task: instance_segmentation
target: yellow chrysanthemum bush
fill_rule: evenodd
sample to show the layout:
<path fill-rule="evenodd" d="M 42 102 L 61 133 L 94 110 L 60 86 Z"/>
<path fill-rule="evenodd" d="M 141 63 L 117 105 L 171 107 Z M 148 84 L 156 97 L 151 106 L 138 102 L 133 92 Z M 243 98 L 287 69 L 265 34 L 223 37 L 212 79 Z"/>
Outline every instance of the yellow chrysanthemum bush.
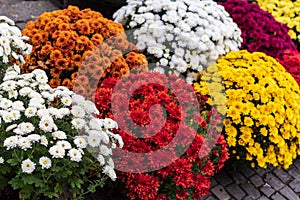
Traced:
<path fill-rule="evenodd" d="M 300 94 L 299 86 L 292 76 L 273 58 L 263 53 L 257 52 L 251 53 L 245 50 L 235 52 L 231 52 L 217 61 L 217 64 L 212 65 L 204 72 L 200 82 L 194 84 L 196 91 L 205 95 L 209 94 L 208 85 L 210 90 L 216 88 L 215 93 L 212 97 L 214 103 L 219 110 L 226 114 L 223 131 L 230 149 L 231 157 L 241 161 L 249 163 L 253 167 L 257 166 L 265 168 L 269 165 L 287 168 L 292 164 L 294 159 L 300 154 L 300 108 L 299 106 Z M 226 96 L 226 108 L 218 107 L 219 102 L 214 99 L 218 98 L 218 94 Z M 218 89 L 220 84 L 225 84 L 225 91 Z"/>
<path fill-rule="evenodd" d="M 22 68 L 22 73 L 28 73 L 37 68 L 45 70 L 49 79 L 49 85 L 54 88 L 61 85 L 72 89 L 77 81 L 76 92 L 86 97 L 91 96 L 93 91 L 91 89 L 95 89 L 101 76 L 116 76 L 114 69 L 120 73 L 118 70 L 121 66 L 128 70 L 134 67 L 138 64 L 147 64 L 146 56 L 134 52 L 135 47 L 132 43 L 128 42 L 127 37 L 121 24 L 103 17 L 101 13 L 88 9 L 81 10 L 75 6 L 68 6 L 68 8 L 44 13 L 39 16 L 35 21 L 28 22 L 22 32 L 22 34 L 28 36 L 33 47 L 31 54 L 26 57 L 26 63 Z"/>
<path fill-rule="evenodd" d="M 299 51 L 300 49 L 300 0 L 271 0 L 273 1 L 267 0 L 256 0 L 256 1 L 263 10 L 267 11 L 272 14 L 277 21 L 285 24 L 290 28 L 289 33 L 289 34 L 295 43 L 298 47 Z"/>

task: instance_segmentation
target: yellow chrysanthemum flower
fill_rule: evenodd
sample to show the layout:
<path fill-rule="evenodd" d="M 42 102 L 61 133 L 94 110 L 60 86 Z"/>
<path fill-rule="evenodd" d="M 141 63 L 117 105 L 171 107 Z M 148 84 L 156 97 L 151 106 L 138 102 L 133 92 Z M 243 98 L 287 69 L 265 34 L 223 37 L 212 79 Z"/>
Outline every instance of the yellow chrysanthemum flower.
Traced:
<path fill-rule="evenodd" d="M 213 69 L 208 68 L 205 74 L 206 78 L 195 84 L 196 92 L 206 91 L 205 85 L 202 81 L 209 81 L 209 86 L 217 89 L 207 95 L 215 96 L 216 109 L 221 108 L 220 103 L 225 104 L 227 108 L 223 131 L 227 140 L 231 151 L 236 151 L 241 160 L 249 161 L 249 164 L 264 167 L 268 165 L 288 167 L 300 152 L 300 120 L 300 108 L 299 104 L 300 94 L 300 89 L 296 82 L 290 74 L 286 72 L 283 66 L 278 63 L 275 59 L 260 52 L 249 53 L 246 49 L 236 52 L 231 52 L 219 59 L 216 64 L 212 65 Z M 217 67 L 222 79 L 213 79 Z M 225 87 L 221 91 L 219 86 L 223 84 Z M 221 94 L 227 97 L 221 99 Z M 291 155 L 286 157 L 287 152 Z"/>

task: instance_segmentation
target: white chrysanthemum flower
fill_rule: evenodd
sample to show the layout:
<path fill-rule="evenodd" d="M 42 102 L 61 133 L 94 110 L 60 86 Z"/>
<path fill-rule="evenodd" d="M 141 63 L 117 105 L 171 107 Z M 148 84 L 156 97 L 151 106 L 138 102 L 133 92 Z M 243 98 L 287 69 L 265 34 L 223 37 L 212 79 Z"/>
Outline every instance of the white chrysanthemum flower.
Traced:
<path fill-rule="evenodd" d="M 39 127 L 42 131 L 47 132 L 51 132 L 52 130 L 56 130 L 57 128 L 57 127 L 54 122 L 52 117 L 48 116 L 43 116 L 45 117 L 42 117 L 39 123 Z"/>
<path fill-rule="evenodd" d="M 69 115 L 70 114 L 70 110 L 67 108 L 60 108 L 59 111 L 61 115 L 66 116 L 64 115 Z"/>
<path fill-rule="evenodd" d="M 65 98 L 64 96 L 61 100 L 62 103 L 66 106 L 70 106 L 72 104 L 72 100 L 71 97 L 67 96 Z"/>
<path fill-rule="evenodd" d="M 85 99 L 83 96 L 75 94 L 73 94 L 72 97 L 72 101 L 74 105 L 79 105 L 84 103 Z"/>
<path fill-rule="evenodd" d="M 14 133 L 18 135 L 25 135 L 25 131 L 24 133 L 20 128 L 17 128 L 13 130 Z"/>
<path fill-rule="evenodd" d="M 109 148 L 105 145 L 100 145 L 99 149 L 101 154 L 105 156 L 107 156 L 111 153 L 110 152 Z"/>
<path fill-rule="evenodd" d="M 37 115 L 40 119 L 41 118 L 45 116 L 49 116 L 50 114 L 48 110 L 49 109 L 42 108 L 37 111 Z"/>
<path fill-rule="evenodd" d="M 32 123 L 28 122 L 23 122 L 18 125 L 18 129 L 19 129 L 23 132 L 27 134 L 33 132 L 35 129 L 34 125 Z"/>
<path fill-rule="evenodd" d="M 31 98 L 28 105 L 30 107 L 42 108 L 44 103 L 44 99 L 39 97 L 33 97 L 35 98 Z"/>
<path fill-rule="evenodd" d="M 70 149 L 67 155 L 69 156 L 71 161 L 80 162 L 82 158 L 82 155 L 80 151 L 74 148 Z"/>
<path fill-rule="evenodd" d="M 52 89 L 51 86 L 46 83 L 42 83 L 38 85 L 40 91 L 48 91 Z M 48 99 L 51 101 L 55 100 L 54 99 L 54 95 L 50 95 L 52 96 L 48 96 L 47 100 Z"/>
<path fill-rule="evenodd" d="M 18 96 L 18 92 L 14 90 L 8 92 L 9 98 L 10 99 L 16 99 Z"/>
<path fill-rule="evenodd" d="M 102 156 L 104 155 L 98 154 L 97 159 L 98 161 L 101 166 L 105 165 L 105 158 Z"/>
<path fill-rule="evenodd" d="M 43 98 L 50 100 L 48 101 L 53 101 L 54 99 L 54 95 L 51 93 L 47 91 L 43 91 L 41 94 Z"/>
<path fill-rule="evenodd" d="M 54 131 L 56 132 L 52 132 L 52 136 L 53 138 L 62 139 L 67 139 L 66 133 L 62 131 Z"/>
<path fill-rule="evenodd" d="M 13 125 L 8 126 L 5 131 L 8 132 L 12 130 L 18 126 L 17 124 L 11 124 Z"/>
<path fill-rule="evenodd" d="M 60 119 L 64 116 L 60 113 L 59 109 L 55 108 L 49 108 L 48 110 L 50 114 L 51 115 L 55 117 L 56 118 Z"/>
<path fill-rule="evenodd" d="M 30 140 L 26 137 L 20 137 L 18 140 L 18 146 L 22 149 L 26 151 L 27 149 L 32 148 Z"/>
<path fill-rule="evenodd" d="M 8 24 L 9 25 L 13 25 L 11 26 L 15 25 L 15 22 L 11 19 L 5 16 L 0 16 L 0 21 L 2 21 Z"/>
<path fill-rule="evenodd" d="M 113 181 L 115 181 L 117 177 L 115 172 L 113 168 L 110 166 L 106 165 L 103 169 L 103 173 L 110 177 Z"/>
<path fill-rule="evenodd" d="M 21 118 L 21 115 L 19 110 L 14 110 L 10 111 L 11 118 L 13 121 L 18 120 Z"/>
<path fill-rule="evenodd" d="M 102 127 L 101 127 L 103 123 L 101 122 L 104 121 L 97 118 L 93 118 L 89 121 L 89 125 L 90 129 L 98 130 L 102 130 Z"/>
<path fill-rule="evenodd" d="M 96 147 L 100 145 L 101 140 L 101 136 L 97 134 L 93 133 L 92 133 L 90 134 L 89 134 L 87 139 L 88 143 L 91 147 Z"/>
<path fill-rule="evenodd" d="M 8 80 L 8 81 L 3 82 L 0 86 L 4 91 L 9 91 L 17 89 L 16 88 L 17 83 L 16 82 L 12 80 Z"/>
<path fill-rule="evenodd" d="M 27 136 L 27 139 L 32 143 L 34 143 L 40 141 L 41 137 L 40 135 L 36 134 L 31 134 Z"/>
<path fill-rule="evenodd" d="M 10 112 L 2 110 L 0 112 L 0 116 L 1 114 L 3 121 L 4 119 L 4 122 L 8 123 L 12 122 L 12 117 L 10 113 Z"/>
<path fill-rule="evenodd" d="M 35 116 L 36 112 L 37 112 L 37 108 L 35 107 L 28 107 L 25 111 L 24 113 L 27 118 Z"/>
<path fill-rule="evenodd" d="M 109 158 L 107 163 L 109 163 L 107 164 L 113 168 L 115 168 L 115 166 L 114 162 L 112 158 Z"/>
<path fill-rule="evenodd" d="M 85 114 L 85 110 L 80 106 L 74 105 L 76 106 L 72 106 L 71 113 L 72 113 L 74 117 L 79 118 L 84 118 Z"/>
<path fill-rule="evenodd" d="M 42 135 L 40 138 L 40 144 L 46 146 L 48 146 L 48 140 L 46 136 Z"/>
<path fill-rule="evenodd" d="M 74 139 L 74 143 L 77 147 L 78 148 L 85 149 L 87 147 L 87 143 L 86 139 L 85 139 L 82 137 L 79 136 Z"/>
<path fill-rule="evenodd" d="M 71 149 L 72 148 L 71 144 L 67 141 L 65 140 L 60 140 L 62 141 L 57 141 L 56 145 L 57 145 L 65 149 Z"/>
<path fill-rule="evenodd" d="M 16 110 L 23 111 L 25 110 L 24 103 L 22 101 L 18 100 L 18 101 L 13 102 L 12 107 L 12 109 Z"/>
<path fill-rule="evenodd" d="M 63 158 L 65 155 L 65 149 L 62 147 L 58 145 L 53 145 L 55 146 L 52 146 L 49 150 L 50 155 L 52 155 L 52 158 Z"/>
<path fill-rule="evenodd" d="M 26 160 L 22 161 L 21 168 L 22 168 L 22 172 L 24 173 L 31 174 L 35 169 L 35 165 L 37 165 L 28 158 Z"/>
<path fill-rule="evenodd" d="M 6 72 L 5 77 L 4 76 L 3 81 L 11 80 L 16 78 L 17 77 L 19 73 L 15 71 L 14 67 L 13 69 L 9 68 L 8 68 Z"/>
<path fill-rule="evenodd" d="M 36 75 L 36 79 L 38 83 L 44 83 L 44 84 L 48 82 L 48 78 L 46 74 L 44 73 L 39 73 Z"/>
<path fill-rule="evenodd" d="M 39 163 L 42 167 L 42 169 L 48 169 L 52 166 L 52 162 L 50 158 L 44 156 L 39 159 Z"/>
<path fill-rule="evenodd" d="M 7 148 L 7 150 L 11 149 L 16 147 L 18 143 L 18 140 L 19 136 L 11 136 L 7 138 L 4 140 L 3 146 Z"/>
<path fill-rule="evenodd" d="M 0 103 L 0 107 L 5 110 L 6 110 L 12 106 L 12 101 L 8 99 L 4 98 L 2 99 L 1 99 Z"/>
<path fill-rule="evenodd" d="M 104 124 L 107 128 L 111 129 L 118 128 L 117 122 L 110 118 L 105 118 L 104 120 Z"/>
<path fill-rule="evenodd" d="M 80 118 L 76 118 L 71 121 L 71 122 L 73 126 L 77 129 L 82 129 L 85 125 L 85 120 Z"/>
<path fill-rule="evenodd" d="M 19 94 L 22 96 L 27 96 L 28 95 L 33 91 L 32 88 L 28 87 L 23 87 L 25 88 L 20 89 Z"/>
<path fill-rule="evenodd" d="M 86 112 L 88 114 L 99 114 L 99 112 L 97 108 L 96 107 L 95 103 L 91 101 L 88 100 L 87 99 L 83 105 L 83 108 Z"/>

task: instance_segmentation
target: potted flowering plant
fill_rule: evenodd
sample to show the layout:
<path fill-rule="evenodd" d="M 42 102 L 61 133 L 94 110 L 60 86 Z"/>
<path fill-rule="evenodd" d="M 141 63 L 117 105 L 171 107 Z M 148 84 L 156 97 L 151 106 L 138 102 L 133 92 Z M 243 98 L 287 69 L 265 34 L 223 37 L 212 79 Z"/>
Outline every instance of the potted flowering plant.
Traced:
<path fill-rule="evenodd" d="M 47 84 L 48 78 L 44 70 L 36 69 L 32 73 L 19 75 L 16 71 L 6 72 L 5 80 L 0 86 L 0 129 L 1 133 L 0 140 L 0 176 L 18 193 L 20 199 L 83 199 L 84 195 L 90 192 L 95 192 L 96 187 L 104 185 L 107 178 L 115 181 L 116 177 L 114 169 L 114 163 L 111 157 L 114 148 L 124 146 L 121 136 L 111 132 L 112 129 L 117 128 L 116 122 L 111 119 L 98 119 L 93 116 L 99 114 L 94 104 L 83 97 L 74 93 L 65 87 L 60 87 L 53 89 Z"/>
<path fill-rule="evenodd" d="M 209 193 L 210 179 L 213 174 L 221 169 L 228 158 L 227 145 L 223 136 L 219 134 L 221 122 L 221 115 L 209 107 L 204 96 L 199 96 L 194 107 L 192 99 L 194 92 L 192 86 L 188 87 L 184 80 L 179 78 L 175 75 L 171 75 L 168 82 L 166 76 L 156 72 L 149 72 L 140 74 L 130 74 L 122 79 L 113 77 L 103 80 L 95 95 L 95 104 L 99 111 L 99 118 L 107 117 L 112 118 L 118 122 L 120 128 L 115 130 L 124 139 L 124 151 L 132 152 L 134 156 L 121 152 L 115 153 L 117 172 L 124 187 L 124 191 L 129 199 L 156 200 L 171 199 L 199 199 Z M 134 91 L 128 99 L 129 87 L 138 84 L 144 85 Z M 162 114 L 158 104 L 165 108 L 165 114 Z M 191 145 L 185 145 L 192 136 Z M 165 164 L 170 158 L 174 161 Z M 171 151 L 161 150 L 169 147 Z M 158 84 L 159 82 L 168 84 L 164 85 Z M 185 96 L 178 99 L 178 95 Z M 174 91 L 178 91 L 175 96 Z M 182 149 L 186 151 L 180 153 Z M 128 100 L 128 109 L 126 104 Z M 195 118 L 198 114 L 199 118 Z"/>
<path fill-rule="evenodd" d="M 36 21 L 31 21 L 27 23 L 22 31 L 22 34 L 28 36 L 33 47 L 32 51 L 26 58 L 26 64 L 22 68 L 22 73 L 27 73 L 32 71 L 37 68 L 45 70 L 49 78 L 49 85 L 54 88 L 60 85 L 65 86 L 72 90 L 77 74 L 77 72 L 83 61 L 91 51 L 106 39 L 117 34 L 119 39 L 126 42 L 126 36 L 120 33 L 124 32 L 122 25 L 121 25 L 103 17 L 101 13 L 87 9 L 81 10 L 75 6 L 68 6 L 68 8 L 51 12 L 44 13 L 39 16 Z M 128 48 L 128 43 L 121 45 L 123 51 Z"/>
<path fill-rule="evenodd" d="M 2 80 L 8 67 L 12 66 L 14 64 L 25 64 L 24 57 L 23 57 L 31 52 L 32 46 L 24 42 L 30 39 L 26 36 L 22 36 L 21 31 L 16 25 L 15 27 L 15 22 L 7 17 L 5 16 L 0 16 L 0 84 Z"/>
<path fill-rule="evenodd" d="M 281 0 L 275 0 L 271 1 L 265 0 L 256 0 L 256 1 L 260 7 L 262 9 L 269 12 L 278 21 L 282 23 L 287 25 L 289 28 L 289 34 L 298 48 L 299 51 L 300 49 L 300 25 L 299 27 L 300 20 L 300 16 L 299 11 L 300 3 L 299 1 Z"/>
<path fill-rule="evenodd" d="M 224 55 L 230 51 L 238 50 L 242 41 L 240 30 L 223 7 L 210 0 L 206 1 L 197 1 L 179 0 L 175 1 L 169 0 L 165 1 L 153 0 L 137 1 L 131 0 L 127 0 L 127 5 L 119 9 L 113 16 L 116 21 L 122 23 L 127 32 L 132 32 L 132 42 L 137 45 L 137 49 L 145 54 L 150 63 L 157 63 L 153 70 L 168 74 L 168 73 L 183 74 L 186 78 L 187 82 L 191 83 L 199 78 L 199 72 L 217 60 L 219 56 Z"/>
<path fill-rule="evenodd" d="M 219 91 L 227 96 L 226 104 L 227 108 L 223 132 L 228 144 L 232 158 L 249 164 L 253 167 L 257 166 L 265 168 L 269 165 L 276 167 L 281 167 L 288 168 L 299 154 L 299 136 L 300 128 L 299 124 L 300 112 L 298 102 L 300 92 L 298 84 L 295 80 L 275 59 L 260 52 L 251 53 L 245 50 L 237 52 L 232 52 L 219 59 L 215 65 L 211 65 L 203 76 L 203 80 L 195 84 L 195 89 L 201 94 L 208 95 L 204 80 L 208 85 L 225 84 L 225 91 Z M 214 79 L 216 71 L 222 76 L 223 80 Z"/>
<path fill-rule="evenodd" d="M 268 55 L 277 58 L 282 59 L 284 51 L 288 49 L 292 50 L 296 50 L 296 46 L 293 42 L 289 34 L 289 30 L 288 26 L 278 21 L 269 13 L 261 9 L 258 4 L 249 2 L 246 0 L 227 0 L 223 2 L 218 3 L 223 6 L 230 15 L 235 23 L 237 23 L 238 27 L 241 29 L 242 33 L 243 42 L 240 49 L 245 49 L 251 52 L 263 52 Z"/>

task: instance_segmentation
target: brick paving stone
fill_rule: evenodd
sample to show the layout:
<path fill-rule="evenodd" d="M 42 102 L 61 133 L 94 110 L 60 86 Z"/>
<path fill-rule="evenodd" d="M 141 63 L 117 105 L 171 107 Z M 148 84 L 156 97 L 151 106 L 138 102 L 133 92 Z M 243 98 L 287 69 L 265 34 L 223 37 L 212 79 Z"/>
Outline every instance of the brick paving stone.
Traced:
<path fill-rule="evenodd" d="M 281 180 L 272 174 L 268 174 L 266 178 L 265 179 L 266 182 L 277 191 L 284 187 L 284 185 Z"/>
<path fill-rule="evenodd" d="M 296 159 L 293 163 L 293 165 L 297 167 L 299 170 L 300 168 L 300 159 Z"/>
<path fill-rule="evenodd" d="M 261 196 L 258 200 L 269 200 L 269 198 L 265 196 Z"/>
<path fill-rule="evenodd" d="M 263 185 L 264 183 L 262 179 L 259 175 L 255 174 L 254 175 L 250 177 L 250 181 L 254 184 L 255 187 L 259 187 Z"/>
<path fill-rule="evenodd" d="M 273 200 L 288 200 L 286 198 L 281 195 L 281 194 L 277 192 L 278 193 L 276 193 L 270 198 Z"/>
<path fill-rule="evenodd" d="M 231 196 L 233 196 L 235 199 L 240 200 L 247 194 L 240 188 L 240 186 L 235 183 L 232 184 L 226 187 L 226 189 Z"/>
<path fill-rule="evenodd" d="M 282 169 L 278 169 L 280 170 L 275 170 L 273 171 L 276 175 L 280 179 L 285 183 L 287 183 L 292 179 L 291 175 L 284 170 Z"/>
<path fill-rule="evenodd" d="M 208 196 L 201 199 L 202 200 L 218 200 L 218 199 L 210 195 Z"/>
<path fill-rule="evenodd" d="M 217 185 L 217 183 L 215 179 L 215 178 L 212 177 L 211 180 L 211 187 L 215 187 L 213 186 Z"/>
<path fill-rule="evenodd" d="M 230 195 L 226 192 L 225 188 L 221 185 L 219 185 L 215 186 L 215 187 L 211 189 L 211 191 L 218 199 L 225 200 L 229 200 L 231 199 Z"/>
<path fill-rule="evenodd" d="M 284 188 L 280 190 L 280 193 L 288 199 L 291 200 L 300 200 L 300 198 L 298 196 L 290 187 L 286 186 Z"/>
<path fill-rule="evenodd" d="M 241 171 L 246 177 L 250 177 L 251 176 L 255 173 L 252 169 L 247 166 L 243 166 L 243 167 Z"/>
<path fill-rule="evenodd" d="M 289 185 L 293 190 L 294 191 L 297 193 L 299 193 L 300 191 L 300 181 L 296 179 L 295 179 L 289 183 Z"/>
<path fill-rule="evenodd" d="M 235 183 L 239 184 L 245 182 L 246 182 L 247 179 L 245 177 L 241 172 L 237 171 L 231 171 L 229 172 L 233 179 Z"/>
<path fill-rule="evenodd" d="M 247 194 L 255 199 L 259 198 L 261 196 L 259 191 L 250 183 L 245 183 L 241 184 L 241 187 L 245 190 Z"/>
<path fill-rule="evenodd" d="M 291 176 L 298 179 L 299 181 L 300 179 L 300 169 L 299 169 L 294 166 L 292 166 L 288 171 Z"/>
<path fill-rule="evenodd" d="M 266 176 L 266 174 L 270 172 L 270 170 L 268 169 L 259 168 L 255 169 L 255 172 L 261 176 L 261 177 Z"/>
<path fill-rule="evenodd" d="M 257 200 L 255 199 L 254 198 L 250 196 L 246 196 L 246 197 L 242 199 L 244 200 Z"/>
<path fill-rule="evenodd" d="M 225 171 L 223 171 L 219 172 L 219 173 L 215 175 L 215 178 L 217 181 L 218 182 L 224 186 L 231 184 L 233 181 L 228 175 Z"/>
<path fill-rule="evenodd" d="M 270 185 L 266 184 L 260 188 L 260 191 L 265 195 L 268 197 L 270 197 L 275 191 Z"/>

